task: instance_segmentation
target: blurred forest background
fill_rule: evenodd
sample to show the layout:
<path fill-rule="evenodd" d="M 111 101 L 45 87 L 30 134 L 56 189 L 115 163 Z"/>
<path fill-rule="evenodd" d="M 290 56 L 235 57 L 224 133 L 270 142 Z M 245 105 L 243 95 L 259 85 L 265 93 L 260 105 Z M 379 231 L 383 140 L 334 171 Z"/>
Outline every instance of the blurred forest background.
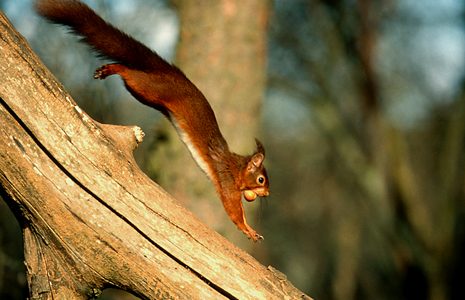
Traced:
<path fill-rule="evenodd" d="M 232 149 L 244 154 L 253 150 L 253 136 L 259 137 L 265 145 L 267 153 L 266 164 L 270 174 L 271 196 L 246 206 L 250 224 L 266 237 L 264 242 L 254 245 L 245 239 L 230 222 L 206 177 L 202 176 L 171 128 L 159 113 L 134 101 L 116 77 L 101 82 L 92 80 L 92 71 L 102 63 L 89 50 L 61 28 L 46 23 L 34 14 L 30 0 L 1 0 L 0 7 L 83 109 L 99 122 L 140 125 L 146 133 L 146 139 L 136 153 L 139 166 L 211 227 L 267 265 L 271 265 L 282 271 L 296 286 L 316 299 L 465 299 L 465 148 L 465 4 L 459 0 L 394 0 L 380 1 L 358 0 L 296 0 L 252 1 L 241 0 L 169 1 L 155 0 L 85 1 L 109 21 L 156 50 L 169 61 L 175 61 L 210 100 Z M 25 299 L 26 295 L 20 227 L 4 202 L 0 200 L 0 299 Z M 122 299 L 117 296 L 106 295 L 107 299 Z"/>

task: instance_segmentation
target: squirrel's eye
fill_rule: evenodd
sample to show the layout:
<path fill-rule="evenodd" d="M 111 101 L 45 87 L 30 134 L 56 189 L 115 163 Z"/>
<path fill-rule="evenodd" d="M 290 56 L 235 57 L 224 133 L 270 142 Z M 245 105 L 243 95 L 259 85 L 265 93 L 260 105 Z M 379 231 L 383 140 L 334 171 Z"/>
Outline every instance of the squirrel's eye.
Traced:
<path fill-rule="evenodd" d="M 262 175 L 261 175 L 257 177 L 257 183 L 262 185 L 263 184 L 265 183 L 265 177 Z"/>

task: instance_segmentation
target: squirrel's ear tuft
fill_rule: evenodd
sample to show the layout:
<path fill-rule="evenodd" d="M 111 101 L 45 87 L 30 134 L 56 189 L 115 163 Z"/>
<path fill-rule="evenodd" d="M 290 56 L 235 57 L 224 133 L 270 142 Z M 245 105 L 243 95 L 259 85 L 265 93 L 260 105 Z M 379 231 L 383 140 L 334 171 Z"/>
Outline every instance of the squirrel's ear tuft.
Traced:
<path fill-rule="evenodd" d="M 255 139 L 255 140 L 257 148 L 256 153 L 260 153 L 264 155 L 263 156 L 265 155 L 265 150 L 262 143 L 256 138 Z"/>

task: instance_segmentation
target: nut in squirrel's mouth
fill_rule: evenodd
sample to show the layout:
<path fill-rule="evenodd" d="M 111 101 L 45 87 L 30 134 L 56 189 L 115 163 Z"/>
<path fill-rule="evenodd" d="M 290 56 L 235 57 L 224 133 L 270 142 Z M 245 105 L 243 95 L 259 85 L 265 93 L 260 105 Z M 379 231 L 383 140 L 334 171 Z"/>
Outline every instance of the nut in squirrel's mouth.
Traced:
<path fill-rule="evenodd" d="M 245 199 L 250 202 L 254 201 L 257 197 L 257 196 L 264 197 L 268 196 L 269 194 L 270 193 L 266 190 L 262 189 L 257 189 L 253 190 L 244 190 L 243 194 Z"/>

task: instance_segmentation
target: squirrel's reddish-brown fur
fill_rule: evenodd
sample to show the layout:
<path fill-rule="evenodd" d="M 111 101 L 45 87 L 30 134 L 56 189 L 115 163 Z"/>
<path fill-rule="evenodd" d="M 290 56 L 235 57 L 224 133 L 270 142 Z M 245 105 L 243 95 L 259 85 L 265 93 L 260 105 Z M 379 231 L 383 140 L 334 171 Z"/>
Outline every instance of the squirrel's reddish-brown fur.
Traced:
<path fill-rule="evenodd" d="M 36 5 L 37 12 L 51 21 L 67 26 L 102 57 L 112 60 L 114 63 L 105 65 L 96 70 L 94 77 L 100 79 L 116 74 L 121 75 L 127 89 L 137 100 L 162 112 L 173 124 L 199 166 L 209 177 L 215 186 L 226 211 L 231 219 L 247 236 L 255 241 L 263 238 L 247 224 L 242 205 L 242 193 L 249 202 L 260 196 L 268 196 L 268 179 L 263 163 L 265 153 L 262 144 L 257 140 L 257 152 L 249 156 L 242 156 L 231 152 L 219 129 L 213 110 L 204 96 L 191 81 L 176 67 L 163 60 L 159 55 L 131 37 L 105 21 L 86 5 L 76 0 L 39 0 Z"/>

